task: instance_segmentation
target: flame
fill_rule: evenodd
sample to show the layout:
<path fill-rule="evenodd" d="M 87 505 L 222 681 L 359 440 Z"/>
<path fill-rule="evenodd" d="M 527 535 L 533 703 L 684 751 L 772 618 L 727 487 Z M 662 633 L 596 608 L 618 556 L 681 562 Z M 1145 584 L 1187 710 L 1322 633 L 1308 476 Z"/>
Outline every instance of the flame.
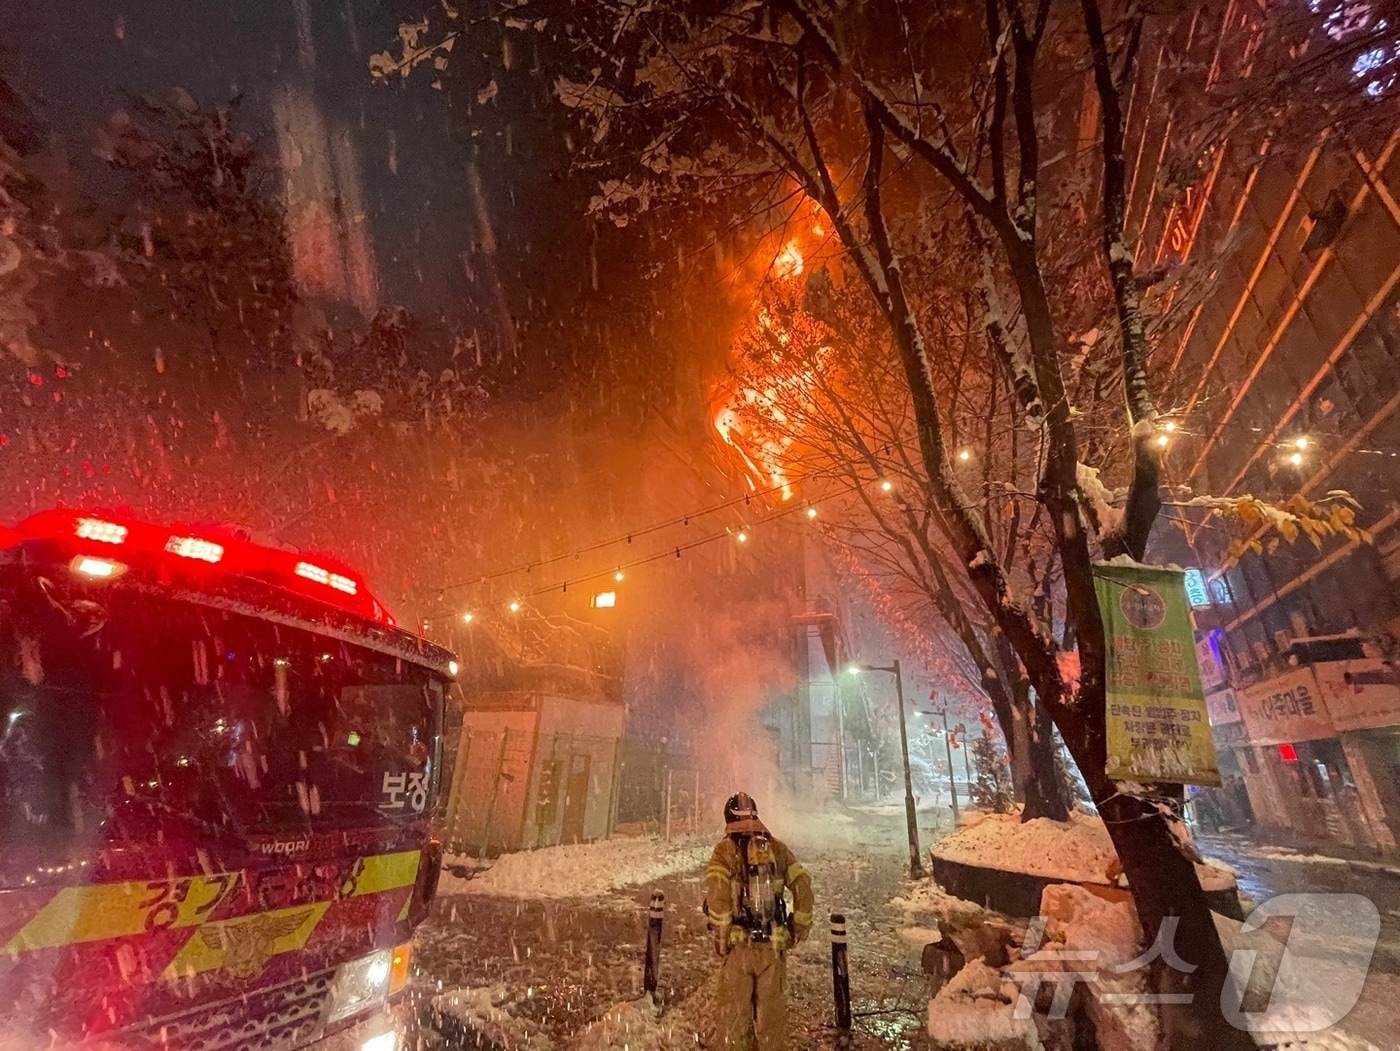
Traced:
<path fill-rule="evenodd" d="M 779 490 L 784 501 L 791 499 L 793 492 L 791 481 L 784 464 L 791 442 L 791 438 L 776 438 L 759 434 L 750 434 L 735 406 L 731 402 L 720 406 L 715 415 L 713 425 L 723 441 L 732 449 L 742 463 L 751 490 L 758 490 L 759 484 Z M 772 401 L 756 391 L 746 388 L 742 393 L 744 401 L 750 404 L 763 400 Z"/>
<path fill-rule="evenodd" d="M 790 240 L 774 260 L 773 271 L 776 277 L 786 280 L 799 276 L 803 273 L 805 262 L 802 253 L 795 240 Z"/>

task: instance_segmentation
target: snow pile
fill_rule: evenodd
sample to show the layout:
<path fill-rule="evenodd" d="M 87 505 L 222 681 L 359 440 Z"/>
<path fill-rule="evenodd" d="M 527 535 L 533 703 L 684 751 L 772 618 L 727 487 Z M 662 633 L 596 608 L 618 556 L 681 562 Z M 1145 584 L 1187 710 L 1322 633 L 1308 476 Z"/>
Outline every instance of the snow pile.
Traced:
<path fill-rule="evenodd" d="M 674 1018 L 669 1021 L 663 1019 L 660 1008 L 648 994 L 639 1000 L 627 1001 L 613 1006 L 602 1017 L 569 1042 L 570 1051 L 684 1051 L 695 1047 L 695 1035 L 692 1027 Z"/>
<path fill-rule="evenodd" d="M 440 887 L 441 895 L 466 894 L 530 898 L 599 898 L 618 888 L 654 881 L 679 871 L 697 868 L 708 860 L 712 847 L 693 838 L 665 843 L 656 838 L 619 838 L 586 844 L 563 845 L 501 856 L 488 868 L 464 879 L 445 869 Z"/>
<path fill-rule="evenodd" d="M 1149 968 L 1137 966 L 1119 972 L 1141 955 L 1143 938 L 1134 908 L 1127 902 L 1108 901 L 1076 885 L 1058 884 L 1046 888 L 1042 895 L 1041 914 L 1045 921 L 1044 939 L 1039 950 L 1010 966 L 1011 973 L 1025 975 L 1022 987 L 1028 999 L 1053 991 L 1055 972 L 1077 972 L 1089 978 L 1091 994 L 1086 1001 L 1100 1051 L 1139 1051 L 1157 1046 L 1156 1014 L 1152 1006 L 1130 1002 L 1145 991 Z"/>
<path fill-rule="evenodd" d="M 1079 886 L 1068 884 L 1056 884 L 1048 887 L 1042 893 L 1041 915 L 1045 921 L 1045 941 L 1065 950 L 1098 952 L 1098 964 L 1118 965 L 1135 958 L 1139 953 L 1143 938 L 1136 914 L 1130 903 L 1104 899 Z"/>
<path fill-rule="evenodd" d="M 465 1038 L 478 1037 L 507 1051 L 554 1051 L 553 1041 L 537 1031 L 531 1023 L 510 1013 L 508 1008 L 515 995 L 507 986 L 497 985 L 488 987 L 468 987 L 445 992 L 433 998 L 431 1005 L 432 1011 L 466 1030 L 461 1046 L 467 1046 Z"/>
<path fill-rule="evenodd" d="M 943 936 L 937 926 L 931 927 L 914 926 L 897 929 L 898 935 L 913 948 L 921 949 L 930 944 L 939 942 Z"/>
<path fill-rule="evenodd" d="M 906 885 L 906 894 L 892 898 L 889 904 L 910 918 L 932 916 L 942 919 L 958 919 L 969 921 L 990 917 L 991 913 L 978 904 L 950 895 L 934 882 L 925 881 Z"/>
<path fill-rule="evenodd" d="M 932 852 L 936 857 L 960 863 L 1079 883 L 1113 884 L 1110 872 L 1119 872 L 1117 854 L 1102 819 L 1076 810 L 1065 823 L 1041 817 L 1022 824 L 1019 814 L 973 814 L 958 830 L 940 840 Z M 1215 863 L 1195 866 L 1205 890 L 1228 890 L 1236 885 L 1234 873 Z"/>
<path fill-rule="evenodd" d="M 1005 980 L 999 971 L 979 961 L 972 961 L 956 974 L 930 1003 L 928 1015 L 928 1033 L 935 1046 L 952 1051 L 990 1048 L 1038 1051 L 1041 1047 L 1033 1017 L 1016 1018 L 1015 1004 L 1020 993 L 1016 985 Z"/>
<path fill-rule="evenodd" d="M 1110 867 L 1116 864 L 1117 856 L 1105 826 L 1099 818 L 1075 811 L 1068 822 L 1056 822 L 1044 817 L 1022 823 L 1018 813 L 970 815 L 968 822 L 938 842 L 933 852 L 936 857 L 955 862 L 1078 882 L 1108 883 Z"/>
<path fill-rule="evenodd" d="M 989 912 L 976 903 L 949 894 L 933 881 L 921 881 L 904 884 L 905 893 L 890 900 L 892 906 L 909 915 L 930 914 L 945 916 L 958 915 L 973 917 Z"/>
<path fill-rule="evenodd" d="M 1360 1037 L 1335 1031 L 1307 1035 L 1296 1039 L 1287 1039 L 1282 1042 L 1270 1045 L 1270 1051 L 1382 1051 L 1376 1045 Z"/>

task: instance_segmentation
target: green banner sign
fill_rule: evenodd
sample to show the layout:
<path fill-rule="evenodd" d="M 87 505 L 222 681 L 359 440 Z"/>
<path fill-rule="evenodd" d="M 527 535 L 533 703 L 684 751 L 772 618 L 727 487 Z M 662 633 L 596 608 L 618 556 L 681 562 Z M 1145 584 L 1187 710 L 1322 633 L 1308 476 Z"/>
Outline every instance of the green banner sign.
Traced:
<path fill-rule="evenodd" d="M 1108 776 L 1123 780 L 1209 785 L 1221 784 L 1195 652 L 1195 641 L 1182 571 L 1132 565 L 1100 564 L 1094 568 L 1096 593 L 1104 622 L 1107 650 L 1106 700 Z"/>

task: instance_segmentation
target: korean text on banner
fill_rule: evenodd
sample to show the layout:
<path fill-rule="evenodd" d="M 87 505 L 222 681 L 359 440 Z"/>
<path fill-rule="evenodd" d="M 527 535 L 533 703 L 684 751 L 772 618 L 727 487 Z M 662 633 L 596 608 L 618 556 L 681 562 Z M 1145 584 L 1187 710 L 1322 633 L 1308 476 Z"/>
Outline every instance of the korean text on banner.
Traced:
<path fill-rule="evenodd" d="M 1107 654 L 1106 697 L 1108 776 L 1125 780 L 1211 785 L 1221 784 L 1198 667 L 1189 607 L 1181 571 L 1135 565 L 1101 564 L 1095 566 L 1095 588 L 1105 627 Z"/>

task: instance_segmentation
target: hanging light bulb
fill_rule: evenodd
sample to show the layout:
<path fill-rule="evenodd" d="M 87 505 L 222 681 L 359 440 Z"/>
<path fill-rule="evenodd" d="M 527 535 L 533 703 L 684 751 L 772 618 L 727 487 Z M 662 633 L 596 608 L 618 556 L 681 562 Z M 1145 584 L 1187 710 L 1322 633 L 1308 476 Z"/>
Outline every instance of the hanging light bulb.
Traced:
<path fill-rule="evenodd" d="M 624 574 L 622 570 L 618 569 L 614 575 L 614 581 L 620 582 L 624 580 Z"/>
<path fill-rule="evenodd" d="M 881 480 L 880 487 L 884 492 L 889 492 L 893 489 L 893 484 L 889 479 Z"/>
<path fill-rule="evenodd" d="M 1170 437 L 1166 434 L 1159 434 L 1156 440 L 1159 447 L 1166 448 L 1170 442 Z"/>
<path fill-rule="evenodd" d="M 474 614 L 471 612 L 464 613 L 462 618 L 465 623 L 469 624 L 473 622 L 474 618 Z"/>
<path fill-rule="evenodd" d="M 510 612 L 515 613 L 519 611 L 521 607 L 521 603 L 518 601 L 513 601 L 509 603 L 508 608 Z"/>
<path fill-rule="evenodd" d="M 815 507 L 809 506 L 806 510 L 806 516 L 810 519 L 816 518 L 818 513 Z"/>
<path fill-rule="evenodd" d="M 971 458 L 971 450 L 964 448 L 958 452 L 958 459 L 963 462 L 968 462 Z"/>
<path fill-rule="evenodd" d="M 748 533 L 745 531 L 740 531 L 736 536 L 736 540 L 740 543 L 746 543 L 748 539 Z"/>
<path fill-rule="evenodd" d="M 1301 451 L 1305 451 L 1309 448 L 1310 442 L 1309 438 L 1305 436 L 1300 436 L 1295 440 L 1294 444 L 1297 449 Z"/>

